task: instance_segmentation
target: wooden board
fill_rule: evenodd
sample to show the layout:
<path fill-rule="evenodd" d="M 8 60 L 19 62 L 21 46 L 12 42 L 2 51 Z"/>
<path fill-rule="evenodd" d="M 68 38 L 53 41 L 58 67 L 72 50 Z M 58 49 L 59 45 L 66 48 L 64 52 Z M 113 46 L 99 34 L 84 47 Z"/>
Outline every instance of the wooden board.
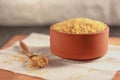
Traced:
<path fill-rule="evenodd" d="M 10 39 L 1 49 L 4 49 L 10 46 L 17 41 L 25 39 L 27 36 L 28 35 L 14 35 L 16 36 L 12 36 L 14 37 Z M 120 45 L 120 38 L 113 37 L 109 39 L 109 43 L 112 44 L 116 45 Z M 120 71 L 116 72 L 116 74 L 112 80 L 120 80 Z"/>

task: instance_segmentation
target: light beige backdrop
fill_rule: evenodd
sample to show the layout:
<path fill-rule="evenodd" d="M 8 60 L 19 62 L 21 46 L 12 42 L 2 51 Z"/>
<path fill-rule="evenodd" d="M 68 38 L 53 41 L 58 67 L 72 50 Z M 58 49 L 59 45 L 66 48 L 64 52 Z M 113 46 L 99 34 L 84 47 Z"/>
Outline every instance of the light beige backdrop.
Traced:
<path fill-rule="evenodd" d="M 86 17 L 102 21 L 110 25 L 120 25 L 120 0 L 0 0 L 0 25 L 13 25 L 17 26 L 22 25 L 42 25 L 51 24 L 64 20 L 71 18 L 80 17 Z"/>

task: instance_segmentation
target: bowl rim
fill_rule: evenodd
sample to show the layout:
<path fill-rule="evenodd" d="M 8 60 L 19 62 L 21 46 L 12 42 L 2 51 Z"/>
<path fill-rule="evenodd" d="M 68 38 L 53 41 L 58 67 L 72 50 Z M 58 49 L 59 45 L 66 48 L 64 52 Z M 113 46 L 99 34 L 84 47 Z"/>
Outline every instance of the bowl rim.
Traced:
<path fill-rule="evenodd" d="M 110 30 L 108 26 L 106 26 L 107 28 L 102 31 L 94 33 L 82 34 L 69 33 L 60 32 L 56 30 L 55 30 L 51 27 L 53 27 L 51 24 L 50 29 L 51 30 L 52 30 L 58 33 L 66 35 L 91 35 L 100 34 L 104 33 L 108 31 L 109 33 L 109 29 Z"/>

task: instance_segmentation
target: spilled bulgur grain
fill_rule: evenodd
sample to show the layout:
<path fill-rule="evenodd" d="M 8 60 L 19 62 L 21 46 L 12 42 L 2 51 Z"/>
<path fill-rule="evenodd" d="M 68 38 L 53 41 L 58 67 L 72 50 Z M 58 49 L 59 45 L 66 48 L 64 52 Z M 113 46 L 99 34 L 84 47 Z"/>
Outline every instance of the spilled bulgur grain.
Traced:
<path fill-rule="evenodd" d="M 86 18 L 77 18 L 68 20 L 55 24 L 54 24 L 52 28 L 57 31 L 66 33 L 79 34 L 86 34 L 99 32 L 105 30 L 107 27 L 107 25 L 99 21 L 94 20 Z"/>

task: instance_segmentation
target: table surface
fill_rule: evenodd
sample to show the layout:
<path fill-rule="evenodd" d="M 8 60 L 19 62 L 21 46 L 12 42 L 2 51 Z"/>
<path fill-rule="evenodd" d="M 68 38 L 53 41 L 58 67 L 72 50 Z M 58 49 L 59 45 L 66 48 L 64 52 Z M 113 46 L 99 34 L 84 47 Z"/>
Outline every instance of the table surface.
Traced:
<path fill-rule="evenodd" d="M 26 38 L 28 36 L 26 35 L 16 35 L 12 37 L 1 49 L 4 49 L 10 46 L 15 42 L 19 40 L 22 40 Z M 119 45 L 120 45 L 120 37 L 115 38 L 117 37 L 110 37 L 109 42 L 110 44 Z M 120 71 L 116 72 L 116 75 L 114 76 L 112 80 L 120 80 Z"/>

